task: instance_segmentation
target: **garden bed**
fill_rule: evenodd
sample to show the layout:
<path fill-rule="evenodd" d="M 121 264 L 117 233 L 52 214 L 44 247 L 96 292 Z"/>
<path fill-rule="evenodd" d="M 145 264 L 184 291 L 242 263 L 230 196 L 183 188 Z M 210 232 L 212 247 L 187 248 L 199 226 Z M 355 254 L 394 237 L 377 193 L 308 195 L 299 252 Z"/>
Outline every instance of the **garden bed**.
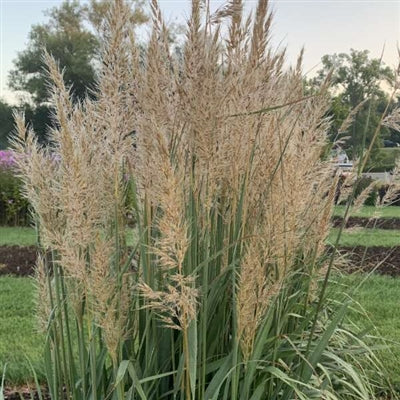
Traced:
<path fill-rule="evenodd" d="M 382 246 L 367 247 L 361 246 L 357 246 L 355 247 L 340 247 L 338 250 L 341 255 L 345 258 L 347 262 L 343 269 L 348 272 L 352 273 L 357 272 L 366 272 L 375 271 L 381 275 L 400 276 L 400 247 L 396 247 L 390 248 Z"/>
<path fill-rule="evenodd" d="M 51 400 L 50 396 L 46 393 L 47 391 L 42 388 L 41 398 L 38 394 L 36 390 L 27 386 L 22 386 L 24 387 L 5 388 L 4 393 L 4 400 L 32 400 L 32 399 L 37 400 Z"/>
<path fill-rule="evenodd" d="M 37 250 L 35 246 L 25 246 L 23 247 L 14 245 L 12 246 L 0 246 L 0 275 L 7 275 L 9 274 L 21 276 L 28 276 L 33 274 L 36 258 Z"/>
<path fill-rule="evenodd" d="M 400 247 L 394 247 L 374 246 L 370 247 L 360 246 L 341 246 L 338 251 L 347 261 L 345 269 L 350 273 L 362 271 L 368 272 L 376 268 L 376 272 L 385 275 L 396 276 L 400 276 Z M 21 246 L 0 246 L 0 275 L 28 276 L 33 275 L 37 251 L 35 246 L 19 247 Z"/>
<path fill-rule="evenodd" d="M 353 228 L 355 227 L 372 228 L 390 230 L 397 229 L 395 230 L 400 230 L 400 218 L 373 218 L 350 216 L 347 222 L 345 228 Z M 341 227 L 343 221 L 343 217 L 336 216 L 332 218 L 333 227 Z"/>

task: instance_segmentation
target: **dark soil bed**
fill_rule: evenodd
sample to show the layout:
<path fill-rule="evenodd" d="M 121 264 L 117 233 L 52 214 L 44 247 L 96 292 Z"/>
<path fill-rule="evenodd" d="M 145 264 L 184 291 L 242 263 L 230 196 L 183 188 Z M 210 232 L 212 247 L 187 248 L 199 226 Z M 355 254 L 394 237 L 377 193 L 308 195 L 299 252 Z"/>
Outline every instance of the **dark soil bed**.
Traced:
<path fill-rule="evenodd" d="M 30 387 L 8 388 L 6 387 L 4 391 L 4 400 L 19 400 L 23 399 L 26 400 L 30 400 L 34 399 L 35 400 L 39 400 L 40 398 L 33 386 L 30 389 Z M 42 400 L 50 400 L 50 397 L 46 389 L 42 388 L 41 387 L 42 395 Z"/>
<path fill-rule="evenodd" d="M 355 247 L 342 247 L 338 249 L 339 253 L 347 260 L 346 266 L 343 267 L 346 271 L 351 273 L 356 272 L 369 272 L 373 270 L 380 274 L 395 276 L 400 276 L 400 247 L 389 248 L 387 247 L 369 247 L 357 246 Z"/>
<path fill-rule="evenodd" d="M 347 261 L 345 269 L 349 272 L 364 271 L 370 271 L 376 268 L 376 272 L 379 273 L 394 276 L 400 276 L 400 247 L 391 248 L 383 247 L 371 247 L 367 248 L 362 246 L 354 247 L 341 247 L 338 251 Z M 20 276 L 28 276 L 33 274 L 36 257 L 36 246 L 27 247 L 11 246 L 0 246 L 0 275 L 6 275 L 10 274 Z"/>
<path fill-rule="evenodd" d="M 349 217 L 348 222 L 347 220 L 346 228 L 357 227 L 371 228 L 384 229 L 390 230 L 391 229 L 400 229 L 400 218 L 377 218 L 355 217 Z M 341 227 L 343 219 L 344 218 L 335 216 L 332 220 L 334 227 Z"/>
<path fill-rule="evenodd" d="M 5 275 L 10 274 L 22 276 L 32 275 L 36 259 L 36 247 L 34 246 L 25 247 L 15 246 L 0 246 L 0 275 Z"/>

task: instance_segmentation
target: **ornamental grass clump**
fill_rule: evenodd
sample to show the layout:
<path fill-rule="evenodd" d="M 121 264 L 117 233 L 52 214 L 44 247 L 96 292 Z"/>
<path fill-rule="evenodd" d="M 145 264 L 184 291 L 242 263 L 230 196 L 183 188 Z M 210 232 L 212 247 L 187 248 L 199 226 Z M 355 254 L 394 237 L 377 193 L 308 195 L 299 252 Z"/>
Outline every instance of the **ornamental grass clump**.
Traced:
<path fill-rule="evenodd" d="M 371 381 L 366 367 L 378 370 L 378 363 L 354 327 L 349 331 L 344 324 L 348 301 L 341 304 L 327 296 L 326 286 L 332 265 L 324 251 L 337 181 L 331 162 L 323 160 L 328 122 L 326 83 L 315 96 L 304 96 L 300 56 L 296 68 L 284 68 L 285 54 L 270 48 L 271 14 L 266 0 L 259 0 L 254 16 L 245 19 L 242 0 L 232 0 L 212 15 L 204 2 L 193 0 L 181 53 L 171 52 L 168 31 L 156 1 L 151 2 L 153 15 L 151 37 L 145 49 L 138 45 L 129 22 L 130 6 L 122 0 L 114 0 L 105 26 L 101 68 L 95 94 L 75 105 L 54 59 L 46 54 L 57 128 L 49 132 L 51 147 L 42 149 L 21 116 L 17 116 L 18 137 L 13 144 L 17 152 L 29 156 L 16 158 L 28 198 L 32 205 L 42 248 L 37 267 L 40 317 L 47 336 L 45 355 L 48 388 L 53 399 L 313 399 L 370 399 L 377 388 L 378 380 Z M 131 230 L 125 216 L 134 211 L 138 241 L 128 246 L 126 236 Z"/>

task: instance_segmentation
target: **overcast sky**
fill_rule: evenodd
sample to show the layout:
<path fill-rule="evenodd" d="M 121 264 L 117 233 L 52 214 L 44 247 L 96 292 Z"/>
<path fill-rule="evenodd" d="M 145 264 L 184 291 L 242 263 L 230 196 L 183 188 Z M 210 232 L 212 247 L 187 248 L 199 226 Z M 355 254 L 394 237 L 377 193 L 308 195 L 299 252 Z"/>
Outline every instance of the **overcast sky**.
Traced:
<path fill-rule="evenodd" d="M 360 50 L 366 49 L 370 50 L 372 56 L 379 57 L 385 44 L 384 62 L 392 67 L 396 64 L 397 56 L 396 46 L 400 43 L 400 0 L 378 0 L 372 1 L 360 0 L 275 0 L 270 2 L 275 12 L 273 31 L 274 43 L 288 46 L 288 61 L 293 63 L 302 46 L 306 49 L 304 64 L 304 70 L 308 71 L 317 66 L 323 55 L 341 52 L 347 52 L 352 48 Z M 45 21 L 44 11 L 61 3 L 61 0 L 0 0 L 0 97 L 11 100 L 12 96 L 7 87 L 7 75 L 18 52 L 25 48 L 31 25 Z M 167 20 L 172 21 L 184 22 L 189 13 L 189 0 L 159 0 Z M 247 11 L 253 9 L 257 1 L 245 0 Z M 213 0 L 211 5 L 215 8 L 222 4 L 223 0 Z"/>

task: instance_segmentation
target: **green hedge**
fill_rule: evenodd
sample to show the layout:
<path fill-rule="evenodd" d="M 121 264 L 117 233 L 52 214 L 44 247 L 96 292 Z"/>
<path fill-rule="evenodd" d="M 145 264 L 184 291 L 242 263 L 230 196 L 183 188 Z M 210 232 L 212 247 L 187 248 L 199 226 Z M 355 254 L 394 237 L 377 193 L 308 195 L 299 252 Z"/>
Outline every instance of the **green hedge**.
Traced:
<path fill-rule="evenodd" d="M 363 177 L 359 178 L 355 192 L 355 197 L 357 198 L 361 193 L 363 191 L 373 182 L 373 179 L 369 177 Z M 370 193 L 364 204 L 364 205 L 371 206 L 375 206 L 379 197 L 379 189 L 377 184 Z"/>
<path fill-rule="evenodd" d="M 364 204 L 365 205 L 375 206 L 379 198 L 380 194 L 383 195 L 381 186 L 376 185 L 369 195 Z M 373 181 L 373 179 L 369 177 L 363 177 L 360 177 L 356 183 L 355 198 L 359 196 L 363 190 L 367 188 Z M 344 179 L 344 175 L 339 183 L 339 184 L 335 200 L 336 204 L 342 205 L 346 204 L 347 200 L 343 200 L 342 202 L 338 203 L 340 195 L 341 187 L 345 178 Z"/>
<path fill-rule="evenodd" d="M 365 168 L 365 172 L 384 172 L 393 170 L 395 166 L 396 160 L 400 158 L 400 148 L 381 148 L 372 158 Z"/>
<path fill-rule="evenodd" d="M 12 169 L 0 169 L 0 225 L 8 225 L 15 226 L 19 225 L 24 226 L 30 224 L 29 211 L 29 205 L 27 200 L 21 195 L 21 181 L 13 174 Z"/>

